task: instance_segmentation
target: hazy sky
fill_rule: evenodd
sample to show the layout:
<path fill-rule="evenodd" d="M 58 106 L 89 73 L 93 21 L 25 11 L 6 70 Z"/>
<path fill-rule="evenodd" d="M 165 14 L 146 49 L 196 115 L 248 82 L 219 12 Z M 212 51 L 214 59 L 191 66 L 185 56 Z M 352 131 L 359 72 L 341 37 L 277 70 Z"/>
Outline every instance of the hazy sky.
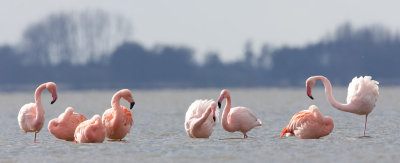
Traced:
<path fill-rule="evenodd" d="M 253 41 L 254 49 L 258 52 L 262 44 L 267 43 L 277 47 L 285 44 L 290 45 L 303 45 L 318 40 L 327 34 L 332 33 L 337 26 L 347 21 L 358 27 L 373 24 L 381 24 L 395 31 L 399 31 L 400 27 L 399 17 L 400 13 L 400 1 L 390 0 L 305 0 L 250 0 L 244 1 L 222 0 L 203 0 L 199 1 L 179 0 L 75 0 L 35 0 L 31 1 L 15 0 L 0 0 L 0 44 L 8 43 L 13 44 L 20 40 L 22 32 L 29 24 L 34 23 L 52 13 L 63 11 L 82 11 L 88 9 L 101 9 L 111 13 L 121 15 L 129 19 L 133 25 L 133 39 L 142 43 L 148 47 L 158 44 L 185 45 L 192 47 L 196 50 L 197 58 L 202 58 L 206 52 L 213 51 L 221 53 L 223 61 L 230 61 L 242 56 L 243 47 L 247 40 Z"/>

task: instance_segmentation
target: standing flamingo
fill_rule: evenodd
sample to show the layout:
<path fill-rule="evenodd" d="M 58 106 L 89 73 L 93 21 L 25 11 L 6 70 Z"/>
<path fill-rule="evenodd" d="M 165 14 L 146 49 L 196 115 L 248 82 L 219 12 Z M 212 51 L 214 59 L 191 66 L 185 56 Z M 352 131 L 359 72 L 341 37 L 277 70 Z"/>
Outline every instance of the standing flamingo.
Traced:
<path fill-rule="evenodd" d="M 80 143 L 101 143 L 104 141 L 106 133 L 106 131 L 101 121 L 100 115 L 96 114 L 89 120 L 87 120 L 81 123 L 76 127 L 74 135 L 75 142 Z"/>
<path fill-rule="evenodd" d="M 316 81 L 321 80 L 324 85 L 325 89 L 325 93 L 331 105 L 339 110 L 347 112 L 354 113 L 360 115 L 365 115 L 364 137 L 365 135 L 368 114 L 372 111 L 378 98 L 379 94 L 379 89 L 378 84 L 380 83 L 374 80 L 371 80 L 371 76 L 359 77 L 360 78 L 354 77 L 348 86 L 347 104 L 342 104 L 336 101 L 332 94 L 332 87 L 330 81 L 326 77 L 322 76 L 312 76 L 306 80 L 307 94 L 312 100 L 313 98 L 311 91 L 314 86 Z"/>
<path fill-rule="evenodd" d="M 65 111 L 64 113 L 60 114 L 58 118 L 55 118 L 50 121 L 48 125 L 48 129 L 52 135 L 54 135 L 56 138 L 65 140 L 70 141 L 74 140 L 74 133 L 77 126 L 82 122 L 86 120 L 87 120 L 87 118 L 81 114 L 77 113 L 75 113 L 72 107 L 68 107 Z"/>
<path fill-rule="evenodd" d="M 214 101 L 210 100 L 195 100 L 189 107 L 186 113 L 185 120 L 185 129 L 189 137 L 194 138 L 209 138 L 213 131 L 213 128 L 216 124 L 216 116 L 218 119 L 218 113 L 219 113 L 216 109 L 216 104 Z"/>
<path fill-rule="evenodd" d="M 130 132 L 130 129 L 133 124 L 133 118 L 131 112 L 125 107 L 121 105 L 120 104 L 120 99 L 123 98 L 130 103 L 130 109 L 132 109 L 135 103 L 133 99 L 131 91 L 127 89 L 122 89 L 114 94 L 111 101 L 112 108 L 106 110 L 103 115 L 102 120 L 104 127 L 105 125 L 106 131 L 106 136 L 110 139 L 123 139 L 126 135 L 126 134 Z"/>
<path fill-rule="evenodd" d="M 221 108 L 221 103 L 225 97 L 227 100 L 223 113 L 222 118 L 222 125 L 225 130 L 229 132 L 233 132 L 238 131 L 242 132 L 244 136 L 244 138 L 248 138 L 247 134 L 246 133 L 256 126 L 262 126 L 262 122 L 258 119 L 256 117 L 251 111 L 251 110 L 245 107 L 240 107 L 242 106 L 231 108 L 231 99 L 230 94 L 228 90 L 225 89 L 221 91 L 220 96 L 218 100 L 218 107 Z"/>
<path fill-rule="evenodd" d="M 19 112 L 18 116 L 18 120 L 20 128 L 26 133 L 27 132 L 34 132 L 35 134 L 34 139 L 34 143 L 36 143 L 36 134 L 42 129 L 44 122 L 44 112 L 43 107 L 41 101 L 41 94 L 44 89 L 47 89 L 52 95 L 52 99 L 51 104 L 53 104 L 57 99 L 57 91 L 56 84 L 52 82 L 49 82 L 42 84 L 36 89 L 34 97 L 35 97 L 35 103 L 29 103 L 22 106 Z"/>
<path fill-rule="evenodd" d="M 308 110 L 303 110 L 294 115 L 287 126 L 282 130 L 280 137 L 283 137 L 286 133 L 293 134 L 297 137 L 303 139 L 317 139 L 319 138 L 330 134 L 334 127 L 334 125 L 333 121 L 330 117 L 326 116 L 323 116 L 321 112 L 319 110 L 315 105 L 311 105 Z"/>

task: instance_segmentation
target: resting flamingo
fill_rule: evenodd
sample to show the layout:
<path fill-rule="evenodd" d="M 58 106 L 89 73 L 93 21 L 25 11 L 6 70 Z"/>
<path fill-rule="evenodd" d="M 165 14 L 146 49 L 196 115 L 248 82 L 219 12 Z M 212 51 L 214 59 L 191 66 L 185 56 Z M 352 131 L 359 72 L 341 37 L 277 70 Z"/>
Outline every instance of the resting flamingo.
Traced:
<path fill-rule="evenodd" d="M 213 131 L 213 128 L 216 124 L 216 120 L 218 117 L 218 112 L 216 109 L 216 104 L 214 101 L 210 100 L 195 100 L 189 107 L 186 113 L 185 120 L 185 129 L 189 137 L 194 138 L 209 138 Z"/>
<path fill-rule="evenodd" d="M 220 96 L 218 100 L 218 107 L 221 108 L 221 104 L 224 98 L 225 99 L 226 97 L 227 101 L 222 115 L 222 126 L 226 131 L 231 132 L 239 131 L 243 133 L 244 137 L 245 138 L 249 138 L 248 137 L 246 133 L 256 126 L 262 126 L 262 122 L 258 119 L 256 117 L 251 111 L 251 110 L 245 107 L 240 106 L 238 107 L 231 108 L 231 98 L 230 94 L 228 90 L 225 89 L 221 91 Z"/>
<path fill-rule="evenodd" d="M 378 84 L 380 83 L 374 80 L 371 80 L 371 76 L 359 77 L 360 78 L 354 77 L 348 86 L 347 104 L 342 104 L 336 101 L 332 94 L 332 87 L 330 81 L 326 77 L 322 76 L 312 76 L 306 80 L 307 94 L 312 100 L 313 98 L 311 91 L 314 86 L 317 80 L 321 80 L 324 85 L 325 89 L 325 93 L 331 105 L 339 110 L 356 114 L 361 115 L 365 115 L 364 136 L 365 136 L 367 121 L 368 114 L 372 111 L 378 98 L 379 94 L 379 89 Z"/>
<path fill-rule="evenodd" d="M 104 141 L 106 133 L 106 131 L 101 121 L 100 115 L 96 114 L 89 120 L 87 120 L 79 124 L 76 128 L 74 134 L 74 141 L 78 143 L 101 143 Z"/>
<path fill-rule="evenodd" d="M 41 94 L 44 89 L 47 89 L 52 95 L 52 99 L 51 104 L 53 104 L 57 99 L 57 91 L 56 84 L 52 82 L 48 82 L 43 84 L 42 84 L 36 89 L 34 97 L 35 97 L 35 103 L 29 103 L 22 106 L 19 112 L 18 116 L 18 120 L 20 128 L 26 133 L 27 132 L 33 132 L 35 133 L 34 138 L 34 143 L 36 143 L 36 134 L 42 129 L 44 122 L 44 110 L 41 101 Z"/>
<path fill-rule="evenodd" d="M 131 112 L 125 107 L 121 105 L 120 104 L 120 99 L 123 98 L 130 103 L 130 109 L 132 109 L 135 103 L 131 93 L 132 92 L 127 89 L 123 89 L 117 92 L 116 92 L 112 98 L 111 103 L 112 108 L 106 110 L 103 115 L 102 120 L 104 127 L 105 125 L 106 131 L 106 137 L 110 139 L 123 139 L 130 131 L 130 129 L 133 124 L 133 118 Z"/>
<path fill-rule="evenodd" d="M 323 116 L 321 112 L 319 110 L 315 105 L 311 105 L 308 110 L 303 110 L 294 115 L 291 119 L 289 123 L 282 131 L 280 137 L 282 137 L 287 133 L 291 135 L 293 134 L 297 137 L 301 139 L 317 139 L 321 137 L 326 136 L 330 134 L 334 127 L 334 125 L 333 121 L 330 117 L 326 116 Z"/>
<path fill-rule="evenodd" d="M 48 129 L 50 133 L 56 137 L 56 138 L 65 140 L 70 141 L 74 140 L 74 133 L 77 126 L 82 122 L 86 120 L 87 120 L 87 118 L 81 114 L 77 113 L 75 113 L 73 108 L 72 107 L 68 107 L 65 111 L 64 113 L 60 114 L 58 118 L 55 118 L 51 120 L 48 124 Z"/>

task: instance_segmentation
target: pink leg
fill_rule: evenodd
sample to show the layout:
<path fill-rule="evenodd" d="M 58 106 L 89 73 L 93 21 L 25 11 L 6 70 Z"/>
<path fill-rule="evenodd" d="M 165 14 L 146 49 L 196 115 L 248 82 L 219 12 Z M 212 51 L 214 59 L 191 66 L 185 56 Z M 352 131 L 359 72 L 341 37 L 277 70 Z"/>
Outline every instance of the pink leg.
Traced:
<path fill-rule="evenodd" d="M 35 131 L 34 139 L 34 143 L 36 143 L 36 135 L 37 133 Z"/>
<path fill-rule="evenodd" d="M 244 137 L 244 139 L 248 138 L 247 134 L 245 132 Z"/>
<path fill-rule="evenodd" d="M 365 137 L 366 127 L 368 114 L 366 114 L 365 122 L 364 135 Z"/>

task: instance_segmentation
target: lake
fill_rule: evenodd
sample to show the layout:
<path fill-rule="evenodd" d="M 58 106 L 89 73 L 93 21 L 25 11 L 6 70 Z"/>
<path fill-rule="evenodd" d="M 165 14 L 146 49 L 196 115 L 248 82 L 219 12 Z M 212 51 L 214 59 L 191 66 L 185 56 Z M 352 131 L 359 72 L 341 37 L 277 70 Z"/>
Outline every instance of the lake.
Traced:
<path fill-rule="evenodd" d="M 400 103 L 399 97 L 400 87 L 385 87 L 380 89 L 380 96 L 375 108 L 368 117 L 367 129 L 366 133 L 370 137 L 362 137 L 365 117 L 337 110 L 330 106 L 321 87 L 312 89 L 315 100 L 308 99 L 305 88 L 272 88 L 230 89 L 232 100 L 232 106 L 245 106 L 250 108 L 263 123 L 262 127 L 255 128 L 248 133 L 249 139 L 242 139 L 242 133 L 231 133 L 224 131 L 219 121 L 213 133 L 209 139 L 194 139 L 187 136 L 184 127 L 185 114 L 189 105 L 196 99 L 218 99 L 221 89 L 185 89 L 137 90 L 131 89 L 136 103 L 132 111 L 134 118 L 134 125 L 131 129 L 131 133 L 121 142 L 105 141 L 99 144 L 78 144 L 57 139 L 49 133 L 47 126 L 49 121 L 64 111 L 66 107 L 72 106 L 76 112 L 83 114 L 89 119 L 95 114 L 102 115 L 105 110 L 111 107 L 110 99 L 117 90 L 103 91 L 68 91 L 58 90 L 58 101 L 50 106 L 51 97 L 49 93 L 44 90 L 42 97 L 45 113 L 45 127 L 38 133 L 36 145 L 33 141 L 33 133 L 23 133 L 18 126 L 17 115 L 22 105 L 29 102 L 34 102 L 34 88 L 27 92 L 0 92 L 0 122 L 1 126 L 0 139 L 0 162 L 67 162 L 71 161 L 96 162 L 124 161 L 137 162 L 223 162 L 227 161 L 238 162 L 341 162 L 383 162 L 396 161 L 400 159 L 399 127 L 400 115 L 399 109 Z M 311 140 L 303 140 L 295 137 L 279 138 L 280 132 L 287 124 L 292 116 L 299 111 L 306 109 L 313 104 L 317 106 L 323 114 L 332 117 L 335 126 L 331 134 L 323 138 Z M 347 88 L 334 88 L 333 93 L 337 101 L 344 102 L 347 94 Z M 121 105 L 130 106 L 126 101 L 121 100 Z"/>

